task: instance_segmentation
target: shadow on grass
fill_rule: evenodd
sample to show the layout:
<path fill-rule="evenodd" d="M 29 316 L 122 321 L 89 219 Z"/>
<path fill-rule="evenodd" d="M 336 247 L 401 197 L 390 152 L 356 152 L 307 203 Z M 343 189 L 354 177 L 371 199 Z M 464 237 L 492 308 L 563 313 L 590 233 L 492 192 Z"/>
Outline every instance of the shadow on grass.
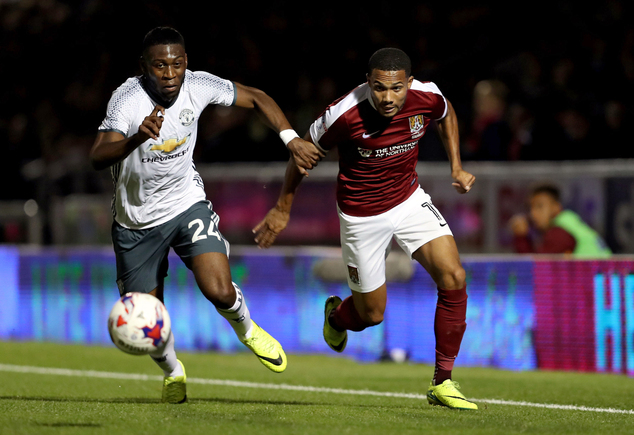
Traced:
<path fill-rule="evenodd" d="M 0 396 L 0 400 L 32 401 L 35 402 L 67 402 L 90 403 L 118 403 L 135 404 L 133 403 L 142 404 L 154 404 L 161 403 L 159 399 L 137 398 L 106 398 L 102 399 L 75 397 L 55 397 L 33 396 Z"/>
<path fill-rule="evenodd" d="M 133 404 L 162 404 L 159 398 L 154 399 L 150 398 L 94 398 L 72 397 L 21 396 L 0 396 L 0 401 L 5 400 L 10 400 L 30 402 L 91 403 Z M 188 398 L 189 404 L 205 403 L 210 404 L 216 403 L 221 404 L 241 404 L 264 405 L 305 406 L 336 406 L 339 404 L 326 402 L 291 401 L 279 400 L 236 399 L 212 397 L 202 398 Z M 382 405 L 383 408 L 418 408 L 419 406 L 414 404 L 405 407 L 401 404 L 397 405 Z M 364 408 L 369 407 L 376 407 L 376 405 L 366 404 L 341 404 L 341 406 Z"/>
<path fill-rule="evenodd" d="M 93 428 L 102 427 L 102 425 L 93 423 L 79 423 L 63 422 L 47 423 L 43 423 L 35 422 L 33 425 L 41 427 L 56 427 L 54 428 L 63 427 L 74 427 L 89 428 Z"/>
<path fill-rule="evenodd" d="M 150 404 L 161 404 L 161 399 L 139 398 L 93 398 L 71 397 L 56 397 L 34 396 L 0 396 L 0 400 L 9 400 L 39 402 L 44 402 L 95 403 Z M 189 404 L 200 403 L 215 403 L 238 404 L 253 404 L 276 405 L 296 405 L 303 406 L 324 405 L 324 403 L 317 403 L 297 401 L 256 400 L 251 399 L 247 400 L 220 398 L 188 398 Z"/>

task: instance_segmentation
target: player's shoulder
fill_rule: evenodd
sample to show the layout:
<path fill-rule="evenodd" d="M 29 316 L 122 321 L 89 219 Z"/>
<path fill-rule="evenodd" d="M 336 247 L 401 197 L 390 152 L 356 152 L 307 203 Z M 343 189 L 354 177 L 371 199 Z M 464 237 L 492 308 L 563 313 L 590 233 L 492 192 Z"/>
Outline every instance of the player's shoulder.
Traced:
<path fill-rule="evenodd" d="M 369 87 L 367 83 L 363 83 L 339 98 L 329 105 L 326 110 L 327 115 L 331 123 L 343 116 L 345 116 L 351 112 L 350 111 L 369 98 Z"/>
<path fill-rule="evenodd" d="M 225 84 L 229 81 L 222 78 L 209 72 L 205 71 L 196 71 L 186 70 L 184 83 L 188 86 L 195 87 L 216 87 L 220 83 Z"/>
<path fill-rule="evenodd" d="M 410 90 L 415 92 L 426 93 L 432 93 L 442 95 L 442 93 L 439 88 L 434 82 L 430 81 L 422 81 L 414 79 L 412 83 Z"/>
<path fill-rule="evenodd" d="M 136 76 L 129 78 L 112 92 L 110 103 L 112 105 L 122 105 L 137 104 L 142 99 L 147 98 L 147 95 L 142 85 L 140 76 Z"/>
<path fill-rule="evenodd" d="M 129 78 L 113 91 L 113 94 L 123 94 L 133 96 L 137 94 L 145 92 L 142 85 L 141 80 L 141 76 L 135 76 Z"/>
<path fill-rule="evenodd" d="M 204 71 L 194 71 L 186 70 L 186 74 L 184 84 L 184 90 L 189 93 L 193 101 L 199 102 L 201 109 L 205 106 L 211 103 L 229 106 L 235 104 L 237 96 L 237 90 L 235 85 L 232 81 L 221 78 L 211 73 Z"/>

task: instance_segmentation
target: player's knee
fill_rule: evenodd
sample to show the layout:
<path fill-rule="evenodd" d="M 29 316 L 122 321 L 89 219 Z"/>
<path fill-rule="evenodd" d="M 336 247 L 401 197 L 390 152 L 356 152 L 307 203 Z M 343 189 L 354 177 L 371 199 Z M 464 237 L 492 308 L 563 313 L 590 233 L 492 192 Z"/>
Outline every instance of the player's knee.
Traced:
<path fill-rule="evenodd" d="M 454 267 L 444 271 L 441 277 L 441 282 L 437 283 L 439 287 L 450 290 L 451 289 L 460 289 L 464 287 L 466 283 L 466 273 L 464 269 L 460 264 Z"/>
<path fill-rule="evenodd" d="M 224 309 L 231 307 L 235 303 L 236 295 L 235 289 L 231 283 L 223 283 L 217 282 L 210 285 L 208 285 L 201 289 L 206 298 L 216 306 L 217 308 Z"/>

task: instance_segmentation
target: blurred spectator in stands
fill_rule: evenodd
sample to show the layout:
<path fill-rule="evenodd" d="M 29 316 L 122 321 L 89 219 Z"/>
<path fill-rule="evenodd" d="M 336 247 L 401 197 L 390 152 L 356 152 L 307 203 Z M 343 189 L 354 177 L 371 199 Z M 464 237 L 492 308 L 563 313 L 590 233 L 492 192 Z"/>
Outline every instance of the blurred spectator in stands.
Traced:
<path fill-rule="evenodd" d="M 623 102 L 618 100 L 610 100 L 605 103 L 603 109 L 603 116 L 600 135 L 598 136 L 599 143 L 604 144 L 597 152 L 600 158 L 634 158 L 634 147 L 628 145 L 630 138 L 628 128 L 631 124 L 631 111 L 629 112 Z"/>
<path fill-rule="evenodd" d="M 493 2 L 481 2 L 476 5 L 450 5 L 442 2 L 418 4 L 404 18 L 406 27 L 420 29 L 415 35 L 389 33 L 382 20 L 395 7 L 383 1 L 380 15 L 358 10 L 338 11 L 286 7 L 282 1 L 270 5 L 266 12 L 247 8 L 239 21 L 228 19 L 209 24 L 207 17 L 188 7 L 161 1 L 124 2 L 119 0 L 94 0 L 70 3 L 60 0 L 0 1 L 0 52 L 7 65 L 19 65 L 20 75 L 12 67 L 0 71 L 3 82 L 12 84 L 4 89 L 4 101 L 11 102 L 0 108 L 0 135 L 15 134 L 21 144 L 12 148 L 23 164 L 39 159 L 46 170 L 53 160 L 64 158 L 65 134 L 91 137 L 102 116 L 100 110 L 121 78 L 136 74 L 134 61 L 122 65 L 110 59 L 119 58 L 135 59 L 138 48 L 127 43 L 129 37 L 139 36 L 138 19 L 153 25 L 186 23 L 192 44 L 191 50 L 199 54 L 197 67 L 240 79 L 271 89 L 287 88 L 288 80 L 298 82 L 297 92 L 274 93 L 300 128 L 322 102 L 343 93 L 358 81 L 352 73 L 365 63 L 364 50 L 390 45 L 417 53 L 421 62 L 414 67 L 422 79 L 434 80 L 450 95 L 460 119 L 473 119 L 461 128 L 465 158 L 480 160 L 560 160 L 565 159 L 634 157 L 634 148 L 621 146 L 625 125 L 629 125 L 634 97 L 634 31 L 631 2 L 615 0 L 584 8 L 572 8 L 567 0 L 555 0 L 549 4 L 549 15 L 538 9 L 524 11 L 524 21 L 507 21 L 510 6 L 503 8 Z M 235 126 L 218 123 L 201 132 L 198 156 L 202 162 L 238 160 L 242 161 L 287 160 L 284 148 L 268 153 L 264 142 L 278 140 L 246 115 Z M 337 68 L 316 69 L 307 61 L 290 75 L 278 74 L 286 53 L 320 53 L 321 61 Z M 35 80 L 30 72 L 59 63 L 59 47 L 80 57 L 71 68 L 46 68 L 46 80 Z M 252 144 L 253 152 L 219 156 L 213 149 L 221 142 Z M 442 160 L 446 158 L 439 144 L 421 147 L 421 160 Z M 16 159 L 6 159 L 4 171 L 17 171 Z M 56 119 L 47 121 L 36 114 L 44 108 Z M 204 119 L 215 122 L 227 113 L 209 114 Z M 237 30 L 240 38 L 223 38 L 227 31 Z M 47 190 L 55 183 L 40 177 L 39 181 Z M 40 132 L 40 127 L 49 130 L 55 126 L 56 137 Z M 124 32 L 111 32 L 111 22 L 117 22 Z M 450 26 L 452 38 L 440 31 Z M 29 126 L 22 136 L 25 115 Z M 533 31 L 536 25 L 541 29 L 536 36 Z M 351 19 L 360 24 L 350 27 Z"/>
<path fill-rule="evenodd" d="M 589 115 L 582 110 L 574 107 L 570 107 L 562 110 L 555 115 L 555 119 L 563 135 L 561 142 L 549 152 L 546 156 L 550 156 L 554 160 L 569 160 L 573 155 L 575 160 L 590 159 L 597 155 L 600 148 L 599 144 L 596 140 Z"/>
<path fill-rule="evenodd" d="M 508 113 L 508 124 L 510 129 L 511 135 L 508 147 L 508 160 L 515 161 L 525 159 L 526 150 L 531 148 L 533 144 L 533 132 L 535 119 L 531 110 L 527 107 L 518 103 L 516 103 L 509 106 Z"/>
<path fill-rule="evenodd" d="M 550 184 L 541 184 L 534 187 L 529 197 L 530 221 L 537 232 L 538 242 L 532 240 L 529 219 L 524 215 L 517 215 L 511 218 L 509 224 L 514 236 L 514 245 L 516 253 L 561 254 L 571 254 L 576 257 L 609 257 L 612 253 L 599 234 L 582 220 L 580 216 L 573 211 L 564 209 L 561 204 L 559 188 Z"/>
<path fill-rule="evenodd" d="M 465 141 L 465 157 L 472 160 L 486 160 L 503 161 L 508 159 L 508 149 L 511 138 L 511 132 L 505 117 L 507 108 L 506 99 L 508 90 L 505 84 L 497 80 L 483 80 L 476 84 L 473 94 L 473 110 L 471 130 Z"/>

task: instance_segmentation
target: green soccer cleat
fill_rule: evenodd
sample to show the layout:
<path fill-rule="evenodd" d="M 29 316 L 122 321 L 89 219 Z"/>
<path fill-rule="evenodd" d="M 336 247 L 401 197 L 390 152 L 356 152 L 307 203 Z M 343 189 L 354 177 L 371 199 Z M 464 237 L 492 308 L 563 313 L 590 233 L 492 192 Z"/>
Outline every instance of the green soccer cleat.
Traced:
<path fill-rule="evenodd" d="M 346 348 L 348 336 L 347 331 L 338 331 L 331 326 L 328 319 L 332 310 L 336 309 L 342 302 L 340 297 L 332 295 L 326 300 L 324 314 L 325 318 L 324 319 L 323 336 L 325 341 L 332 350 L 341 353 Z"/>
<path fill-rule="evenodd" d="M 466 399 L 464 395 L 459 390 L 459 383 L 452 380 L 448 379 L 441 384 L 435 386 L 431 383 L 427 393 L 427 397 L 429 404 L 443 406 L 453 409 L 472 410 L 477 410 L 478 406 L 474 403 Z"/>
<path fill-rule="evenodd" d="M 184 366 L 180 360 L 177 360 L 181 366 L 183 371 L 183 375 L 174 377 L 165 377 L 163 382 L 162 399 L 161 401 L 164 403 L 179 404 L 187 401 L 186 386 L 186 375 Z"/>
<path fill-rule="evenodd" d="M 253 327 L 251 337 L 242 341 L 258 358 L 260 362 L 273 372 L 280 373 L 286 369 L 287 365 L 287 359 L 283 349 L 279 342 L 276 340 L 253 321 Z"/>

